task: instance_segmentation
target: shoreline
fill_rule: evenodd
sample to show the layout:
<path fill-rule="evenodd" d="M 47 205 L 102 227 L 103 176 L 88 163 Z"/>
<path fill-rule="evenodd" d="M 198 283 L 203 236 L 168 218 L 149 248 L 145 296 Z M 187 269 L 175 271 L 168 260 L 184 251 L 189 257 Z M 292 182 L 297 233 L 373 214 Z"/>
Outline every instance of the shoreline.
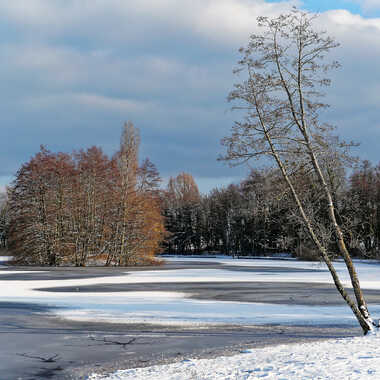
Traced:
<path fill-rule="evenodd" d="M 230 357 L 243 352 L 248 349 L 253 350 L 261 348 L 304 343 L 360 336 L 362 335 L 360 328 L 352 328 L 332 326 L 293 326 L 271 325 L 247 326 L 222 326 L 210 329 L 195 328 L 191 329 L 175 328 L 168 326 L 164 328 L 151 325 L 144 325 L 141 330 L 135 330 L 121 336 L 107 333 L 107 339 L 118 345 L 123 342 L 128 342 L 137 337 L 136 341 L 121 348 L 125 351 L 123 357 L 108 359 L 100 365 L 95 362 L 84 366 L 67 368 L 68 377 L 62 377 L 62 379 L 72 379 L 79 380 L 86 379 L 92 374 L 107 375 L 119 370 L 148 367 L 179 362 L 194 359 L 213 359 L 219 357 Z M 148 345 L 148 352 L 136 351 L 136 345 L 142 344 Z M 100 341 L 102 334 L 98 334 L 95 339 Z"/>
<path fill-rule="evenodd" d="M 361 336 L 361 328 L 354 327 L 322 326 L 246 325 L 226 325 L 222 326 L 186 328 L 173 326 L 161 326 L 149 324 L 121 324 L 72 321 L 60 318 L 49 312 L 50 307 L 44 307 L 31 304 L 0 303 L 0 332 L 3 339 L 9 344 L 0 346 L 0 370 L 3 380 L 38 378 L 84 380 L 93 373 L 108 374 L 123 369 L 149 367 L 155 365 L 172 363 L 197 358 L 208 359 L 239 354 L 242 350 L 289 344 L 296 344 L 322 340 Z"/>

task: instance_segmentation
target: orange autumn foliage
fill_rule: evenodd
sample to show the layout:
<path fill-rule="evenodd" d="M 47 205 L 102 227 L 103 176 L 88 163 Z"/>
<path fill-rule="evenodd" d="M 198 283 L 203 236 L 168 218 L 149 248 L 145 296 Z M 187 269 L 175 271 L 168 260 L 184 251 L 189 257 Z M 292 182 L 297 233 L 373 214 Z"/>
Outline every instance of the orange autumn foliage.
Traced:
<path fill-rule="evenodd" d="M 18 171 L 9 193 L 9 212 L 11 223 L 8 242 L 11 253 L 19 263 L 45 265 L 73 265 L 77 266 L 92 265 L 140 265 L 155 263 L 154 255 L 158 252 L 165 233 L 164 225 L 160 207 L 156 193 L 159 177 L 154 165 L 150 163 L 149 170 L 142 170 L 138 167 L 137 154 L 139 141 L 138 134 L 130 122 L 124 126 L 120 151 L 111 158 L 104 154 L 100 148 L 94 147 L 70 154 L 60 153 L 53 153 L 42 147 L 40 151 Z M 143 181 L 141 173 L 155 175 L 154 185 L 140 186 Z"/>

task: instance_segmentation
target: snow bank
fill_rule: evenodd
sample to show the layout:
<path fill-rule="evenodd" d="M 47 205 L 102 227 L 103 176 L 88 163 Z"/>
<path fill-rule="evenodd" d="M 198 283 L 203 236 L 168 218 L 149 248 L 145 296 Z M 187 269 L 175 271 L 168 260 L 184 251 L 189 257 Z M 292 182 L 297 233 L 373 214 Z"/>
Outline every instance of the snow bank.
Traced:
<path fill-rule="evenodd" d="M 39 273 L 43 273 L 46 271 L 36 271 L 20 270 L 22 271 L 17 270 L 13 270 L 11 271 L 0 271 L 0 275 L 5 275 L 22 274 L 30 274 Z"/>
<path fill-rule="evenodd" d="M 0 256 L 0 263 L 4 263 L 12 260 L 13 258 L 13 256 Z"/>
<path fill-rule="evenodd" d="M 213 359 L 184 360 L 173 364 L 134 369 L 121 370 L 107 376 L 92 374 L 88 379 L 93 380 L 161 379 L 160 380 L 210 379 L 218 380 L 237 379 L 241 380 L 262 378 L 271 379 L 295 380 L 300 379 L 329 379 L 333 380 L 340 379 L 380 379 L 380 336 L 373 335 L 364 337 L 337 339 L 310 343 L 273 346 L 257 349 L 245 350 L 239 355 L 228 357 L 220 357 Z"/>

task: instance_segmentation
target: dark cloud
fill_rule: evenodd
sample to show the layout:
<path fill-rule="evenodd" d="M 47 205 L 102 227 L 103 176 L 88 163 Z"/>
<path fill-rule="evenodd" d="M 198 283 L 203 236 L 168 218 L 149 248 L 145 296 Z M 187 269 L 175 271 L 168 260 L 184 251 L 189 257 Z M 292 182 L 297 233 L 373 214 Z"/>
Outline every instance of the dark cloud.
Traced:
<path fill-rule="evenodd" d="M 296 2 L 267 3 L 263 0 L 186 0 L 179 2 L 172 0 L 142 0 L 135 2 L 116 0 L 83 1 L 65 0 L 50 1 L 40 0 L 20 0 L 16 2 L 0 1 L 0 78 L 3 90 L 0 96 L 0 112 L 2 120 L 0 146 L 0 185 L 8 181 L 11 175 L 44 144 L 53 150 L 66 151 L 99 144 L 110 155 L 118 148 L 120 131 L 124 121 L 131 120 L 142 131 L 141 157 L 149 156 L 166 179 L 182 171 L 191 172 L 205 186 L 233 180 L 247 172 L 245 168 L 230 169 L 215 159 L 223 151 L 218 142 L 228 133 L 236 115 L 230 113 L 226 97 L 236 79 L 231 72 L 238 58 L 237 49 L 247 42 L 249 34 L 253 32 L 256 16 L 263 14 L 278 14 L 290 8 Z M 333 106 L 326 117 L 338 125 L 342 134 L 362 141 L 364 157 L 377 161 L 377 149 L 374 137 L 378 137 L 377 109 L 380 80 L 377 65 L 380 58 L 380 20 L 364 18 L 345 12 L 338 11 L 322 14 L 320 25 L 343 42 L 343 47 L 336 52 L 345 67 L 333 76 L 334 82 L 327 99 Z"/>

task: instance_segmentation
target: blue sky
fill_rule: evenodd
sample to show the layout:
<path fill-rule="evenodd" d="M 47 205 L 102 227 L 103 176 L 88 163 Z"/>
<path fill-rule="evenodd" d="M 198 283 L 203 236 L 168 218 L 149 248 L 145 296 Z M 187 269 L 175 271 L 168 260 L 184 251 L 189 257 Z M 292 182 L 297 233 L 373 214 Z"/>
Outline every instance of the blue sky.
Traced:
<path fill-rule="evenodd" d="M 348 0 L 305 0 L 301 3 L 303 8 L 313 12 L 323 12 L 334 9 L 345 9 L 353 13 L 358 14 L 356 13 L 362 14 L 363 10 L 359 2 L 352 1 Z M 267 2 L 278 3 L 278 0 L 271 0 Z"/>
<path fill-rule="evenodd" d="M 233 122 L 238 116 L 230 112 L 226 97 L 236 80 L 232 71 L 239 57 L 237 52 L 254 30 L 256 17 L 260 15 L 276 15 L 289 10 L 294 4 L 320 13 L 319 24 L 343 44 L 335 53 L 343 66 L 333 77 L 333 84 L 327 99 L 332 106 L 327 116 L 338 128 L 339 133 L 347 139 L 354 139 L 362 143 L 356 154 L 377 163 L 380 159 L 377 144 L 380 139 L 378 108 L 380 97 L 380 70 L 377 63 L 380 59 L 380 0 L 297 1 L 231 0 L 141 0 L 137 1 L 111 0 L 0 0 L 0 77 L 2 92 L 0 96 L 1 133 L 0 144 L 0 186 L 6 185 L 23 162 L 27 161 L 43 144 L 53 151 L 70 151 L 95 145 L 101 146 L 110 155 L 117 149 L 121 128 L 125 121 L 130 120 L 139 128 L 142 136 L 141 158 L 148 157 L 156 164 L 162 176 L 166 179 L 183 171 L 193 174 L 202 191 L 241 179 L 248 171 L 247 167 L 231 168 L 215 160 L 223 150 L 218 141 L 228 134 Z"/>
<path fill-rule="evenodd" d="M 351 0 L 304 0 L 299 3 L 303 9 L 307 9 L 308 11 L 315 12 L 319 13 L 324 12 L 331 10 L 338 10 L 343 9 L 348 11 L 354 14 L 359 14 L 366 18 L 379 17 L 380 15 L 380 3 L 376 0 L 371 1 Z M 274 0 L 268 0 L 268 2 L 273 3 L 277 3 L 282 1 Z"/>

